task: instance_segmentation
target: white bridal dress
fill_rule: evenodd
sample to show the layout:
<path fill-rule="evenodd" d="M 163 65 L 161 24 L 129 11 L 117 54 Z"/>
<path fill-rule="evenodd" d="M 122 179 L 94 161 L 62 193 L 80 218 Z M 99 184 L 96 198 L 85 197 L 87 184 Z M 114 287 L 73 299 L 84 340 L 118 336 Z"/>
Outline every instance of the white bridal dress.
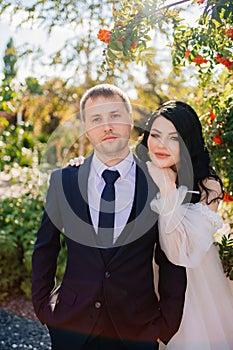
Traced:
<path fill-rule="evenodd" d="M 233 350 L 233 296 L 228 282 L 223 270 L 216 246 L 213 245 L 215 232 L 222 226 L 222 220 L 220 216 L 206 206 L 200 203 L 192 204 L 181 204 L 187 192 L 186 186 L 182 186 L 170 192 L 168 196 L 155 198 L 151 203 L 151 208 L 160 214 L 159 219 L 160 243 L 169 260 L 175 264 L 187 267 L 187 289 L 183 317 L 179 330 L 165 348 L 169 350 Z M 164 349 L 163 345 L 160 349 Z"/>

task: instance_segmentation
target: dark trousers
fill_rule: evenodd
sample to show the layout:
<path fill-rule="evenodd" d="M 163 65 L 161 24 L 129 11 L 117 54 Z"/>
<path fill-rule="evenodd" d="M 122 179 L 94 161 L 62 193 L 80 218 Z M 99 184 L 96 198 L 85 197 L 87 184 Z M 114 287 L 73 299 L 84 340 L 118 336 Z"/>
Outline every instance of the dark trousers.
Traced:
<path fill-rule="evenodd" d="M 122 341 L 117 335 L 113 338 L 107 338 L 104 334 L 100 334 L 96 336 L 92 335 L 89 336 L 74 332 L 49 326 L 50 337 L 51 337 L 52 350 L 158 350 L 158 344 L 156 341 L 152 342 L 130 341 Z"/>
<path fill-rule="evenodd" d="M 91 340 L 86 343 L 82 349 L 83 350 L 156 350 L 159 348 L 159 344 L 156 342 L 152 342 L 130 341 L 123 341 L 119 339 L 110 339 L 99 336 L 97 336 Z"/>

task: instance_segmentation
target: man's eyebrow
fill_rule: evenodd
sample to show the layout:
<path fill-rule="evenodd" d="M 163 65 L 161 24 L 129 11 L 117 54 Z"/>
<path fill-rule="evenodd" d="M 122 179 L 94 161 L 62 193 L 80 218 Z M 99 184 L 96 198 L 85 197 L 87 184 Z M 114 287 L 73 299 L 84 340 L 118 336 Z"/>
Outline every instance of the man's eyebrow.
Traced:
<path fill-rule="evenodd" d="M 154 129 L 150 129 L 157 132 L 161 134 L 162 132 L 159 130 L 155 128 L 152 128 Z M 178 136 L 178 132 L 177 131 L 168 133 L 170 135 L 177 134 Z"/>
<path fill-rule="evenodd" d="M 95 113 L 97 114 L 90 115 L 91 118 L 101 116 L 101 114 L 99 113 Z"/>
<path fill-rule="evenodd" d="M 116 110 L 109 112 L 113 114 L 114 113 L 119 113 L 121 111 L 119 110 Z"/>
<path fill-rule="evenodd" d="M 91 117 L 95 117 L 100 116 L 103 114 L 101 113 L 97 113 L 92 115 L 91 116 Z M 111 114 L 117 113 L 120 113 L 120 111 L 118 110 L 114 110 L 109 112 Z"/>

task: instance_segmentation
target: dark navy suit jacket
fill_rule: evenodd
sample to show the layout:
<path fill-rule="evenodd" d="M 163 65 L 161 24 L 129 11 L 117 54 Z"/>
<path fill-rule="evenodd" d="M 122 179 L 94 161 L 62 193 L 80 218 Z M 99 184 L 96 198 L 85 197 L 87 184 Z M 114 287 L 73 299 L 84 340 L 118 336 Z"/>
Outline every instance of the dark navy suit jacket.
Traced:
<path fill-rule="evenodd" d="M 32 299 L 36 313 L 41 322 L 46 324 L 73 330 L 87 335 L 91 333 L 97 321 L 103 306 L 107 309 L 113 323 L 120 337 L 128 339 L 155 341 L 159 336 L 166 344 L 178 330 L 182 315 L 186 288 L 186 273 L 184 268 L 171 263 L 160 248 L 157 221 L 157 214 L 150 209 L 150 202 L 158 190 L 147 172 L 145 164 L 137 160 L 135 195 L 131 218 L 117 241 L 111 258 L 108 264 L 104 263 L 101 251 L 96 245 L 96 234 L 92 226 L 87 197 L 87 184 L 90 166 L 92 157 L 88 157 L 81 167 L 69 167 L 54 171 L 51 176 L 45 209 L 35 245 L 32 261 Z M 55 277 L 58 256 L 60 249 L 60 236 L 63 229 L 67 246 L 67 261 L 66 268 L 62 282 L 60 286 L 56 286 Z M 154 291 L 152 263 L 153 255 L 159 267 L 159 301 Z"/>

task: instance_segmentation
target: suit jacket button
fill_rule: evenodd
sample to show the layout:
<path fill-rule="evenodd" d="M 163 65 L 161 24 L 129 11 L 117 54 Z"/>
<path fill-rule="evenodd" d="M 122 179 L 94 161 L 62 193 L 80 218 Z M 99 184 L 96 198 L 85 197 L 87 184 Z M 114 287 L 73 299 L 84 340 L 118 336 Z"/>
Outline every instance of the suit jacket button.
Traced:
<path fill-rule="evenodd" d="M 97 302 L 99 301 L 95 302 L 95 308 L 97 309 L 101 308 L 102 304 L 101 306 L 101 302 Z"/>
<path fill-rule="evenodd" d="M 105 273 L 105 277 L 106 279 L 110 278 L 111 274 L 109 271 L 106 271 Z"/>

